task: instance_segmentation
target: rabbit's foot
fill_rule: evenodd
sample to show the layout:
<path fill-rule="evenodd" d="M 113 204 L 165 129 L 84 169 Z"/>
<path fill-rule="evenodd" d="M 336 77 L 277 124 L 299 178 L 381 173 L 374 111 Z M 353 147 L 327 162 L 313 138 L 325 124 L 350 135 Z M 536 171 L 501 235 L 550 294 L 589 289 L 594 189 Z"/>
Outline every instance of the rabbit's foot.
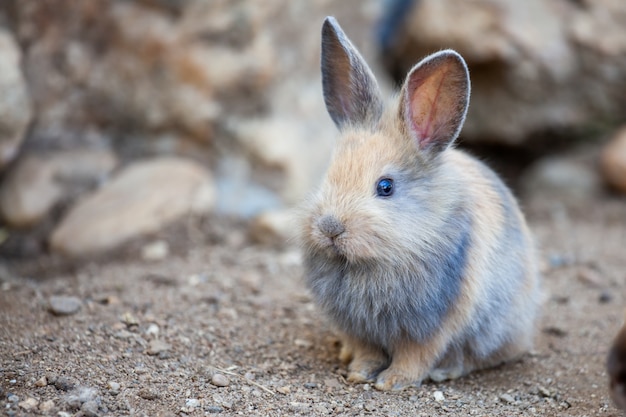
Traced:
<path fill-rule="evenodd" d="M 375 388 L 382 391 L 399 391 L 409 387 L 417 387 L 421 385 L 421 378 L 413 376 L 413 373 L 409 373 L 392 366 L 381 372 L 376 379 Z"/>
<path fill-rule="evenodd" d="M 349 382 L 358 383 L 373 382 L 376 378 L 387 366 L 387 360 L 356 359 L 351 362 L 347 379 Z"/>

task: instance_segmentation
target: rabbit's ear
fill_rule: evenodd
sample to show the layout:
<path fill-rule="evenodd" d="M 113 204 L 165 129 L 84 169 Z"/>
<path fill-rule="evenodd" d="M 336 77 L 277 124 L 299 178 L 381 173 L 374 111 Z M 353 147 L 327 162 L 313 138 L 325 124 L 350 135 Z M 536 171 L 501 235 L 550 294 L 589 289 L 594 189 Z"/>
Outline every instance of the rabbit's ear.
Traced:
<path fill-rule="evenodd" d="M 359 53 L 344 33 L 335 18 L 327 17 L 324 22 L 322 30 L 322 42 L 321 65 L 324 98 L 328 112 L 336 125 L 340 128 L 347 124 L 357 125 L 377 122 L 382 114 L 383 104 L 379 88 L 371 70 Z"/>
<path fill-rule="evenodd" d="M 401 115 L 407 128 L 417 142 L 418 148 L 430 151 L 439 152 L 447 148 L 457 137 L 465 119 L 469 103 L 470 85 L 468 69 L 462 57 L 453 50 L 445 50 L 426 57 L 409 72 L 401 93 Z"/>

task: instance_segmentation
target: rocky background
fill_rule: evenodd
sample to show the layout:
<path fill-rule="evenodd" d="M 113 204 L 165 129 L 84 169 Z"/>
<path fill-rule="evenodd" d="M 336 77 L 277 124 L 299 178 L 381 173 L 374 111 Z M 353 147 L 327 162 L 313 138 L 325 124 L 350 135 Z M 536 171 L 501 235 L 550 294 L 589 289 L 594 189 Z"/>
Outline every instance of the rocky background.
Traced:
<path fill-rule="evenodd" d="M 626 3 L 622 0 L 419 0 L 314 1 L 254 0 L 124 0 L 71 2 L 60 0 L 17 0 L 0 2 L 0 258 L 23 259 L 50 253 L 73 259 L 107 253 L 133 240 L 149 238 L 190 213 L 202 216 L 225 216 L 250 220 L 251 237 L 270 244 L 289 240 L 290 209 L 310 191 L 324 170 L 336 131 L 324 108 L 319 77 L 319 32 L 324 15 L 335 15 L 370 63 L 388 91 L 422 55 L 443 48 L 456 48 L 469 63 L 473 87 L 472 102 L 460 143 L 488 160 L 528 200 L 590 199 L 610 189 L 626 193 L 626 128 L 619 128 L 626 123 Z M 167 242 L 157 241 L 144 247 L 144 257 L 159 257 L 168 252 Z"/>

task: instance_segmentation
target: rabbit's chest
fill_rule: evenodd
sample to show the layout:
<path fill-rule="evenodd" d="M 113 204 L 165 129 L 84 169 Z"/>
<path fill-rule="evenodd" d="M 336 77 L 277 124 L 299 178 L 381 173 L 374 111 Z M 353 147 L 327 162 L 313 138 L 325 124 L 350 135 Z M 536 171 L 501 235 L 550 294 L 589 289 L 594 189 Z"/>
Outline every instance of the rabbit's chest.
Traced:
<path fill-rule="evenodd" d="M 383 347 L 391 346 L 399 340 L 408 338 L 418 341 L 425 341 L 439 328 L 446 313 L 458 297 L 464 270 L 462 260 L 452 258 L 457 255 L 448 255 L 447 268 L 441 268 L 442 265 L 427 265 L 422 261 L 416 260 L 412 268 L 404 268 L 397 270 L 390 268 L 355 269 L 345 268 L 333 268 L 326 262 L 309 258 L 308 265 L 308 282 L 316 301 L 342 331 L 355 337 Z"/>

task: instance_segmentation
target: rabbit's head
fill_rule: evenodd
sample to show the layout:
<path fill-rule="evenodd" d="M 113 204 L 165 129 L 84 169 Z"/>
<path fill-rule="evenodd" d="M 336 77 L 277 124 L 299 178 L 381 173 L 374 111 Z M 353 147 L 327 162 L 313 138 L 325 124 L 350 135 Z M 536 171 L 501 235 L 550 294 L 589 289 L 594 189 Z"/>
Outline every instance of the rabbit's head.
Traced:
<path fill-rule="evenodd" d="M 371 70 L 343 32 L 334 18 L 330 17 L 324 21 L 322 33 L 322 74 L 324 98 L 329 114 L 341 132 L 324 180 L 307 207 L 303 233 L 305 249 L 354 262 L 370 261 L 395 262 L 407 251 L 418 252 L 439 241 L 439 229 L 454 210 L 461 210 L 458 195 L 463 192 L 455 178 L 458 173 L 446 164 L 446 151 L 459 134 L 467 111 L 470 87 L 467 67 L 460 55 L 448 49 L 426 57 L 410 71 L 399 94 L 386 105 Z"/>

